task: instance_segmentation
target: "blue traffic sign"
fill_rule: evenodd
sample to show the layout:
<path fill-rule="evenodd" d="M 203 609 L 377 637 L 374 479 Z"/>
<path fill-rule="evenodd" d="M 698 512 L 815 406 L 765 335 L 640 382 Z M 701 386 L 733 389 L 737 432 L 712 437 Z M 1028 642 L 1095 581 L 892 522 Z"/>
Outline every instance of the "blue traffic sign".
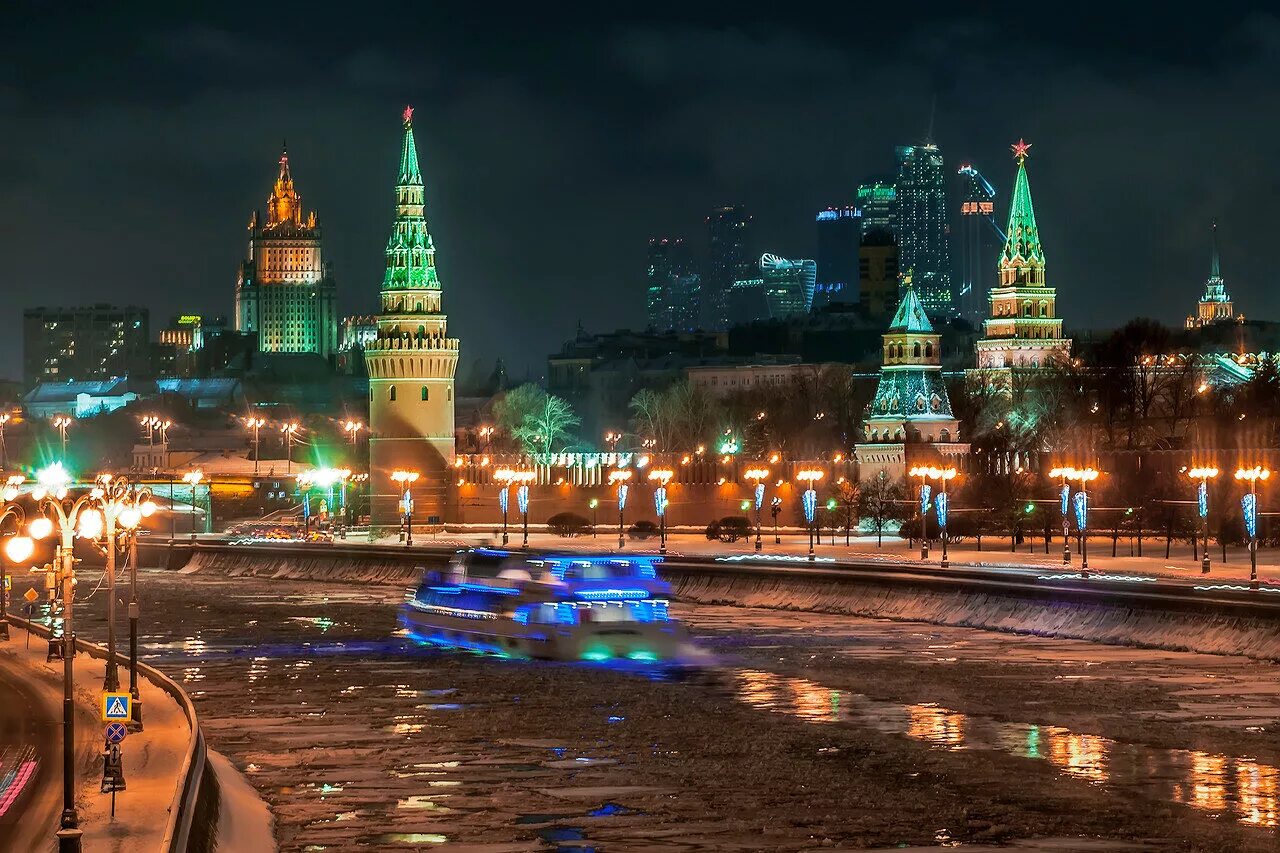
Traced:
<path fill-rule="evenodd" d="M 127 735 L 127 729 L 125 725 L 118 722 L 109 723 L 105 728 L 105 738 L 108 743 L 113 744 L 118 744 L 124 740 Z"/>
<path fill-rule="evenodd" d="M 131 711 L 131 703 L 132 697 L 130 693 L 104 692 L 101 696 L 100 710 L 102 722 L 128 721 L 132 718 Z"/>

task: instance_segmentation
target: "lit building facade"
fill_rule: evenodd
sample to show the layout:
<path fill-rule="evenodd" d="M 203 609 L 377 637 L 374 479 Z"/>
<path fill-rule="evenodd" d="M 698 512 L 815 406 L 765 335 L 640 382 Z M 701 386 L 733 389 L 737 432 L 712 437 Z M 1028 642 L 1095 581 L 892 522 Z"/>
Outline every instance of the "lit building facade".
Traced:
<path fill-rule="evenodd" d="M 286 150 L 280 157 L 278 175 L 269 198 L 265 223 L 254 210 L 247 227 L 250 235 L 247 260 L 242 262 L 236 290 L 236 330 L 257 334 L 259 351 L 275 353 L 315 353 L 326 358 L 337 351 L 337 316 L 335 302 L 335 286 L 329 265 L 324 261 L 320 228 L 313 210 L 304 216 L 301 199 L 293 184 Z"/>
<path fill-rule="evenodd" d="M 651 329 L 660 332 L 670 331 L 689 332 L 699 328 L 701 319 L 701 276 L 694 272 L 687 246 L 682 238 L 652 238 L 649 242 L 647 257 L 646 286 L 646 304 L 648 324 Z"/>
<path fill-rule="evenodd" d="M 927 311 L 942 315 L 955 309 L 952 288 L 952 269 L 948 242 L 949 225 L 943 157 L 937 146 L 931 143 L 912 146 L 902 146 L 897 149 L 899 172 L 896 184 L 897 234 L 900 253 L 900 267 L 904 275 L 910 275 L 920 301 Z"/>
<path fill-rule="evenodd" d="M 816 276 L 816 262 L 808 259 L 787 259 L 766 253 L 760 259 L 753 277 L 735 281 L 729 293 L 729 319 L 732 324 L 743 324 L 759 320 L 780 319 L 808 313 L 814 296 Z"/>
<path fill-rule="evenodd" d="M 702 295 L 704 328 L 721 332 L 730 325 L 729 294 L 735 282 L 753 277 L 755 272 L 752 251 L 752 218 L 740 204 L 718 208 L 707 219 L 709 251 L 707 272 L 702 281 Z"/>
<path fill-rule="evenodd" d="M 854 206 L 843 206 L 820 211 L 816 218 L 817 241 L 816 284 L 811 310 L 835 302 L 857 303 L 858 299 L 858 253 L 862 231 L 862 211 Z"/>
<path fill-rule="evenodd" d="M 1196 314 L 1187 318 L 1186 325 L 1188 329 L 1201 327 L 1215 323 L 1230 321 L 1234 319 L 1233 303 L 1225 288 L 1225 282 L 1221 275 L 1219 252 L 1217 238 L 1217 224 L 1215 220 L 1211 228 L 1211 257 L 1210 274 L 1205 284 L 1205 289 L 1198 304 Z"/>
<path fill-rule="evenodd" d="M 364 343 L 370 398 L 369 442 L 372 525 L 383 528 L 398 523 L 400 493 L 389 477 L 395 469 L 413 470 L 420 475 L 412 487 L 414 524 L 442 525 L 455 446 L 454 383 L 459 351 L 459 340 L 447 336 L 446 317 L 441 308 L 441 286 L 435 262 L 435 249 L 425 214 L 425 191 L 414 137 L 411 108 L 404 109 L 403 138 L 399 174 L 396 187 L 397 215 L 385 250 L 386 268 L 381 290 L 381 308 L 376 320 L 376 337 Z"/>
<path fill-rule="evenodd" d="M 990 288 L 990 277 L 996 264 L 995 256 L 1004 240 L 1003 235 L 995 221 L 994 204 L 996 192 L 993 186 L 971 165 L 965 164 L 958 171 L 960 186 L 959 233 L 960 276 L 956 296 L 956 308 L 960 315 L 976 325 L 985 315 L 985 298 Z"/>
<path fill-rule="evenodd" d="M 896 237 L 898 224 L 897 189 L 893 182 L 876 181 L 859 185 L 857 193 L 857 206 L 862 212 L 862 235 L 864 239 L 873 233 L 884 232 Z"/>
<path fill-rule="evenodd" d="M 23 372 L 25 386 L 30 387 L 41 381 L 61 382 L 105 379 L 150 371 L 149 311 L 143 307 L 97 304 L 77 307 L 40 307 L 25 309 L 23 315 Z"/>
<path fill-rule="evenodd" d="M 1046 284 L 1045 257 L 1039 237 L 1025 163 L 1030 145 L 1021 140 L 1012 147 L 1018 165 L 1006 232 L 1006 241 L 998 263 L 999 282 L 989 293 L 989 317 L 984 322 L 984 335 L 976 344 L 977 368 L 986 382 L 1009 387 L 1013 369 L 1040 369 L 1071 355 L 1071 341 L 1062 336 L 1062 321 L 1056 315 L 1056 290 Z"/>
<path fill-rule="evenodd" d="M 942 374 L 940 336 L 933 328 L 912 286 L 907 286 L 887 331 L 882 338 L 882 364 L 876 392 L 867 410 L 863 425 L 863 440 L 854 446 L 861 479 L 870 479 L 883 471 L 893 479 L 902 479 L 911 465 L 941 456 L 958 457 L 968 453 L 968 445 L 960 441 L 960 424 L 953 412 Z"/>

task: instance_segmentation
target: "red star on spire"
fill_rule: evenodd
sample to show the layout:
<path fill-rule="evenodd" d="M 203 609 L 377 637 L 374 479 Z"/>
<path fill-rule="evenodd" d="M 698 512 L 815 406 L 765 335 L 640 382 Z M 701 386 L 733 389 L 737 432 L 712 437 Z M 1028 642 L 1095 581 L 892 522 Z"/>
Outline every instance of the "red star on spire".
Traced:
<path fill-rule="evenodd" d="M 1010 146 L 1014 154 L 1016 160 L 1020 163 L 1024 161 L 1028 156 L 1028 151 L 1031 145 L 1020 138 L 1018 142 Z"/>
<path fill-rule="evenodd" d="M 406 106 L 403 113 L 403 121 L 406 126 L 411 124 L 413 110 L 412 106 Z"/>

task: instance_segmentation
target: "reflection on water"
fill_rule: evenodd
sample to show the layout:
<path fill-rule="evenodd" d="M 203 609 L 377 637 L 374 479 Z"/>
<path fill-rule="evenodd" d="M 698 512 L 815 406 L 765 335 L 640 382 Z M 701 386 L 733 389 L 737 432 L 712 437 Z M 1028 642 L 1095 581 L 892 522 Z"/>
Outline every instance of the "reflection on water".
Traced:
<path fill-rule="evenodd" d="M 1157 749 L 1070 731 L 1061 727 L 1002 722 L 964 714 L 932 704 L 904 705 L 870 699 L 864 695 L 831 689 L 811 681 L 752 669 L 735 672 L 735 695 L 741 701 L 758 708 L 791 715 L 810 722 L 853 722 L 886 734 L 901 734 L 940 749 L 992 750 L 1030 759 L 1045 760 L 1062 772 L 1090 783 L 1137 789 L 1144 795 L 1169 800 L 1213 813 L 1230 815 L 1243 823 L 1261 827 L 1280 827 L 1280 769 L 1251 759 L 1195 751 Z"/>

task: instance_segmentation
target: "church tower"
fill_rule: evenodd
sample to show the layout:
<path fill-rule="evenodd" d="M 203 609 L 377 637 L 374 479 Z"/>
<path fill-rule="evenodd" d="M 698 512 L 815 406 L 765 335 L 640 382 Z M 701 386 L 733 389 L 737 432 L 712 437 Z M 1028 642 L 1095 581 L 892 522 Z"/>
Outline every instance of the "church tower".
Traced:
<path fill-rule="evenodd" d="M 1012 148 L 1017 164 L 1016 180 L 1011 202 L 1005 243 L 999 262 L 999 283 L 989 293 L 989 318 L 984 321 L 984 336 L 976 343 L 977 369 L 987 383 L 1010 387 L 1013 370 L 1038 369 L 1070 356 L 1071 341 L 1062 337 L 1062 320 L 1056 317 L 1056 290 L 1046 284 L 1044 252 L 1039 237 L 1026 169 L 1029 145 L 1020 139 Z"/>
<path fill-rule="evenodd" d="M 863 428 L 863 441 L 855 445 L 860 479 L 869 479 L 884 470 L 893 479 L 904 477 L 911 466 L 921 464 L 936 464 L 940 457 L 964 456 L 970 445 L 960 442 L 959 421 L 953 413 L 948 393 L 942 377 L 940 335 L 934 330 L 912 285 L 908 284 L 904 289 L 895 315 L 883 339 L 882 367 L 875 395 L 868 407 Z"/>
<path fill-rule="evenodd" d="M 404 134 L 396 192 L 397 214 L 385 251 L 386 263 L 376 337 L 364 347 L 370 390 L 370 478 L 372 523 L 376 528 L 397 524 L 399 493 L 389 476 L 396 469 L 415 471 L 420 475 L 413 487 L 415 525 L 435 526 L 443 523 L 450 466 L 454 456 L 454 379 L 459 353 L 459 340 L 447 336 L 446 315 L 442 312 L 441 287 L 435 263 L 435 249 L 424 212 L 425 195 L 412 125 L 412 108 L 406 107 L 403 116 Z"/>
<path fill-rule="evenodd" d="M 338 352 L 335 287 L 330 267 L 323 259 L 321 233 L 314 211 L 305 214 L 291 174 L 287 149 L 280 156 L 278 175 L 267 203 L 265 224 L 255 210 L 247 224 L 250 237 L 248 257 L 241 265 L 235 296 L 235 322 L 237 330 L 258 333 L 258 351 L 272 353 L 314 353 L 326 358 Z"/>
<path fill-rule="evenodd" d="M 1211 231 L 1211 264 L 1210 275 L 1206 282 L 1204 292 L 1199 302 L 1196 315 L 1187 317 L 1186 328 L 1191 329 L 1234 319 L 1233 303 L 1225 288 L 1225 283 L 1220 272 L 1220 262 L 1217 238 L 1217 222 L 1213 221 Z"/>

